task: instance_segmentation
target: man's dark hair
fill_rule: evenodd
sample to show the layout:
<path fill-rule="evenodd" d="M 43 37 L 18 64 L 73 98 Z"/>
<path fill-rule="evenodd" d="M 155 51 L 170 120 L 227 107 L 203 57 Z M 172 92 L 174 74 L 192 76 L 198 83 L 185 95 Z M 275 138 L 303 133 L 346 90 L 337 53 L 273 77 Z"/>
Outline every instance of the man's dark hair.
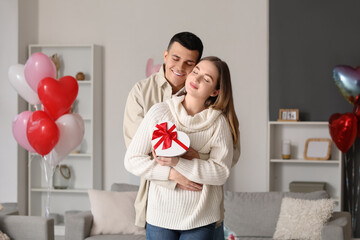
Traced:
<path fill-rule="evenodd" d="M 176 34 L 171 38 L 167 50 L 169 51 L 173 43 L 176 42 L 180 43 L 182 46 L 190 50 L 194 50 L 198 51 L 199 55 L 197 62 L 200 60 L 203 52 L 203 46 L 202 42 L 199 37 L 198 38 L 195 34 L 188 32 L 181 32 Z"/>

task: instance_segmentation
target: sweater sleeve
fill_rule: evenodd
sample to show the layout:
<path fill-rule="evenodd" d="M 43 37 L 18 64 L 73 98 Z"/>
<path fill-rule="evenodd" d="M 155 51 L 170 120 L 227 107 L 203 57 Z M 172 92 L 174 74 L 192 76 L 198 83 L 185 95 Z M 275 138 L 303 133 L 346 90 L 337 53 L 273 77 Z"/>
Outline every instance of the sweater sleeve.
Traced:
<path fill-rule="evenodd" d="M 170 167 L 166 166 L 162 166 L 155 161 L 156 160 L 151 159 L 150 154 L 152 150 L 151 141 L 153 129 L 154 127 L 166 113 L 166 106 L 164 103 L 160 103 L 153 106 L 145 116 L 134 136 L 128 148 L 125 156 L 124 163 L 126 170 L 137 176 L 143 177 L 149 180 L 167 180 L 170 172 Z"/>
<path fill-rule="evenodd" d="M 210 156 L 208 160 L 195 159 L 189 160 L 184 159 L 180 157 L 178 164 L 174 168 L 183 175 L 190 180 L 198 183 L 212 185 L 223 185 L 226 181 L 230 174 L 230 170 L 232 165 L 233 157 L 233 142 L 232 137 L 229 126 L 225 118 L 222 115 L 216 123 L 217 125 L 215 133 L 211 139 Z"/>

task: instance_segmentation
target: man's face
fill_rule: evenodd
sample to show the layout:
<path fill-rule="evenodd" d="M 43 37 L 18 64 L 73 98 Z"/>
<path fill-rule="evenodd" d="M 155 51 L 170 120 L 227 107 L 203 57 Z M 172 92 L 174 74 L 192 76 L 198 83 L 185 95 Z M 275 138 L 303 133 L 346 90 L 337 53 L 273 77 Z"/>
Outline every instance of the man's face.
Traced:
<path fill-rule="evenodd" d="M 175 93 L 181 89 L 184 86 L 187 75 L 191 72 L 195 65 L 198 58 L 199 54 L 197 50 L 190 50 L 184 47 L 178 42 L 174 42 L 170 47 L 169 51 L 165 50 L 164 54 L 165 72 L 165 76 L 171 85 L 173 89 L 173 93 Z"/>

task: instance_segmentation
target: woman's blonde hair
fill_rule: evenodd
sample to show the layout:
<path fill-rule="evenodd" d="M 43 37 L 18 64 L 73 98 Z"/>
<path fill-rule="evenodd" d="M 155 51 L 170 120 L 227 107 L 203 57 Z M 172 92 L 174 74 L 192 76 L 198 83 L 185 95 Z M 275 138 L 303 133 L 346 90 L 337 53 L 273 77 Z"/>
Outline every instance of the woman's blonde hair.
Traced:
<path fill-rule="evenodd" d="M 227 64 L 219 58 L 214 56 L 209 56 L 201 59 L 200 61 L 206 60 L 211 62 L 217 67 L 219 75 L 216 88 L 219 92 L 217 96 L 208 98 L 205 103 L 205 106 L 222 111 L 227 119 L 230 125 L 233 139 L 234 146 L 239 140 L 239 124 L 234 107 L 232 89 L 230 72 Z"/>

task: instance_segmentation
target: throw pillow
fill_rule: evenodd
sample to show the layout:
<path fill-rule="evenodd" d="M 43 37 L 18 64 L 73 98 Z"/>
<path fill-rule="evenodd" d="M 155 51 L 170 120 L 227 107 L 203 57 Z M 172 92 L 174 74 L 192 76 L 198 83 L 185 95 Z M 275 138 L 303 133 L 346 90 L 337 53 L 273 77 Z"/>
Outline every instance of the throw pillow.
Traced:
<path fill-rule="evenodd" d="M 10 238 L 5 234 L 1 231 L 0 232 L 0 240 L 10 240 Z"/>
<path fill-rule="evenodd" d="M 296 239 L 317 240 L 321 240 L 321 230 L 324 224 L 328 221 L 332 214 L 334 207 L 334 202 L 332 199 L 310 200 L 297 199 L 289 198 L 283 198 L 279 217 L 273 239 Z"/>
<path fill-rule="evenodd" d="M 91 236 L 95 235 L 106 234 L 128 234 L 145 235 L 145 229 L 135 226 L 135 211 L 134 204 L 137 192 L 118 192 L 95 190 L 88 190 L 89 198 L 90 199 L 91 211 L 93 215 L 93 223 L 91 231 Z"/>

